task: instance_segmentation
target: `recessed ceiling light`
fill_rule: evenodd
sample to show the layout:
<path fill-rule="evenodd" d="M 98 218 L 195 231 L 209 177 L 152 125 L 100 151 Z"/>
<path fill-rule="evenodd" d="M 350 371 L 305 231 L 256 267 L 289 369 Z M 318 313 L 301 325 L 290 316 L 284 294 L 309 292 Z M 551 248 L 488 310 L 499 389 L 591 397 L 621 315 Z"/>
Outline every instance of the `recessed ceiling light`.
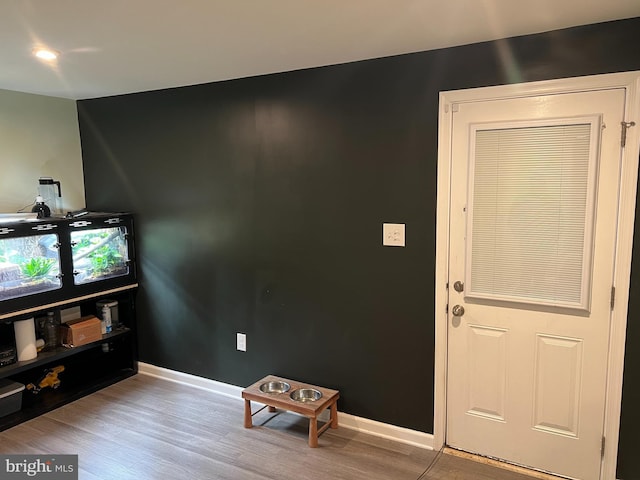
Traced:
<path fill-rule="evenodd" d="M 57 59 L 59 55 L 58 51 L 42 47 L 38 47 L 33 49 L 32 53 L 37 57 L 43 60 L 51 61 Z"/>

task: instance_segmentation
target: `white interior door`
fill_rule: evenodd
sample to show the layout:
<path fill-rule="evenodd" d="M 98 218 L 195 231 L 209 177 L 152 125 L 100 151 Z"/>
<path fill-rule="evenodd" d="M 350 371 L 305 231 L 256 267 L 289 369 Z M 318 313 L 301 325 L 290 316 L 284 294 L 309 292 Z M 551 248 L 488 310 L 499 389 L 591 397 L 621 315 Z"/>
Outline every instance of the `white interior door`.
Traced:
<path fill-rule="evenodd" d="M 596 91 L 466 103 L 454 107 L 452 130 L 449 268 L 449 311 L 447 363 L 447 444 L 453 447 L 566 476 L 587 480 L 599 479 L 604 417 L 611 294 L 617 229 L 617 208 L 621 154 L 619 126 L 624 114 L 625 92 L 622 88 Z"/>

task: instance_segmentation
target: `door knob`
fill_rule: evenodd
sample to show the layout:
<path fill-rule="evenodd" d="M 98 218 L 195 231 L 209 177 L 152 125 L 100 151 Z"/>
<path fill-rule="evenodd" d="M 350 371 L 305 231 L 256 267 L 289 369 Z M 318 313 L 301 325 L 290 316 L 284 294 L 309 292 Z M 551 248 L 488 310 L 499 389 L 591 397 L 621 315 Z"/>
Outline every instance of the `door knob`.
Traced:
<path fill-rule="evenodd" d="M 465 311 L 464 307 L 460 305 L 454 305 L 452 309 L 452 314 L 457 317 L 460 317 L 464 315 Z"/>

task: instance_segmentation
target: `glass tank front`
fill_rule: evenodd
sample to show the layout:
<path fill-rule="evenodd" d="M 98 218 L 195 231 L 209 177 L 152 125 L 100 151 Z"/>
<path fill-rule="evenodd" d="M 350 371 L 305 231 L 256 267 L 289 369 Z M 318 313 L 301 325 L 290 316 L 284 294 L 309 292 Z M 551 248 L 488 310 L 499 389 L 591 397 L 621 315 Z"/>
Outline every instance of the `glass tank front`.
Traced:
<path fill-rule="evenodd" d="M 57 234 L 42 234 L 0 239 L 0 301 L 53 290 L 61 288 L 59 243 Z"/>
<path fill-rule="evenodd" d="M 126 226 L 90 229 L 71 232 L 74 285 L 80 285 L 115 277 L 129 275 L 129 263 Z"/>

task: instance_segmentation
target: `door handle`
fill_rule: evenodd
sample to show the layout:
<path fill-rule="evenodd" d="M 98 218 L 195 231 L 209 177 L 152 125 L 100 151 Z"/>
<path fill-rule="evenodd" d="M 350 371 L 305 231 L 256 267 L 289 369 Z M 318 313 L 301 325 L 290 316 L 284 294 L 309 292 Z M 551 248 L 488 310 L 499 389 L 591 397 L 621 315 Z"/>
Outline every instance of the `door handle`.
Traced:
<path fill-rule="evenodd" d="M 452 314 L 456 317 L 460 317 L 464 315 L 465 311 L 464 307 L 460 305 L 454 305 L 452 309 Z"/>

